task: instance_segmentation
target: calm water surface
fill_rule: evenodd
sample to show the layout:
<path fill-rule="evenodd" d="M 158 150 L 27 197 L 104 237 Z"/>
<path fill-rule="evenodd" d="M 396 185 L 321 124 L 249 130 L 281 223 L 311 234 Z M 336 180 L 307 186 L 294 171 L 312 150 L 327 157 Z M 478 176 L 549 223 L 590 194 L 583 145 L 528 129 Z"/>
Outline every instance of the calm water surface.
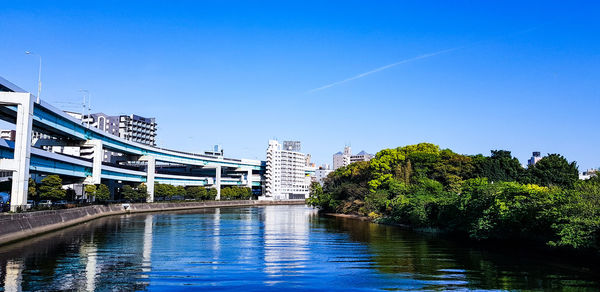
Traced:
<path fill-rule="evenodd" d="M 0 280 L 5 291 L 74 290 L 84 291 L 130 290 L 211 290 L 265 291 L 274 290 L 440 290 L 459 289 L 502 290 L 551 289 L 599 291 L 600 287 L 600 276 L 594 272 L 548 259 L 530 258 L 509 253 L 498 253 L 461 246 L 457 243 L 398 229 L 349 219 L 319 217 L 313 209 L 303 206 L 269 206 L 261 207 L 208 209 L 193 211 L 131 215 L 105 218 L 8 246 L 0 248 Z"/>

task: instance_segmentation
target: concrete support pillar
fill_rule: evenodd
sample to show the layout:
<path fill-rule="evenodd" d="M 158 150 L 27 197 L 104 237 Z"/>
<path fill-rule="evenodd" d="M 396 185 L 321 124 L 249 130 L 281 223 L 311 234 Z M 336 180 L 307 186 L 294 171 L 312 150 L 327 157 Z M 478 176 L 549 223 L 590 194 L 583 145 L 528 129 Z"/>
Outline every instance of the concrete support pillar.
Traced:
<path fill-rule="evenodd" d="M 147 162 L 147 178 L 146 182 L 148 195 L 147 202 L 149 203 L 154 201 L 154 193 L 155 177 L 156 161 L 155 157 L 151 156 L 144 156 L 140 159 Z"/>
<path fill-rule="evenodd" d="M 216 171 L 215 178 L 215 184 L 214 184 L 217 191 L 217 193 L 216 200 L 220 200 L 221 192 L 221 166 L 216 166 L 215 173 Z"/>
<path fill-rule="evenodd" d="M 93 150 L 92 158 L 93 158 L 92 176 L 87 178 L 84 182 L 86 184 L 101 184 L 101 172 L 103 157 L 103 146 L 101 140 L 89 140 L 83 143 L 83 147 L 91 147 Z"/>
<path fill-rule="evenodd" d="M 29 174 L 32 128 L 32 119 L 34 103 L 33 97 L 30 93 L 2 92 L 0 95 L 0 104 L 5 105 L 17 105 L 16 131 L 14 153 L 13 159 L 1 159 L 0 166 L 3 169 L 13 171 L 11 193 L 11 211 L 16 211 L 20 208 L 24 208 L 27 203 L 27 197 Z"/>

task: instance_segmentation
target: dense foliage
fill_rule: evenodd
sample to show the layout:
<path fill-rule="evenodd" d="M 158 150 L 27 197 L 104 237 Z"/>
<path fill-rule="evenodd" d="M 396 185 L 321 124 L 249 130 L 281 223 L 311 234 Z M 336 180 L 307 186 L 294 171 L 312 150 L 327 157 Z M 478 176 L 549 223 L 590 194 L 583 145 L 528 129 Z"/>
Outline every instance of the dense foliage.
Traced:
<path fill-rule="evenodd" d="M 66 198 L 66 190 L 62 188 L 62 179 L 57 175 L 49 175 L 42 179 L 41 184 L 39 188 L 39 195 L 41 199 L 60 200 Z"/>
<path fill-rule="evenodd" d="M 101 202 L 106 201 L 110 199 L 110 192 L 108 186 L 101 184 L 97 185 L 91 184 L 88 185 L 85 185 L 84 190 L 84 191 L 88 198 L 92 198 L 96 201 L 100 201 Z"/>
<path fill-rule="evenodd" d="M 215 200 L 218 191 L 215 188 L 195 187 L 174 186 L 169 184 L 165 184 L 155 183 L 155 198 L 162 200 L 178 200 L 182 199 L 197 200 Z M 252 195 L 252 192 L 250 188 L 242 187 L 226 187 L 221 190 L 221 200 L 250 199 Z"/>
<path fill-rule="evenodd" d="M 127 185 L 124 185 L 121 192 L 124 199 L 126 200 L 135 202 L 136 201 L 141 202 L 145 202 L 148 196 L 147 188 L 145 184 L 142 183 L 135 188 L 131 186 Z"/>
<path fill-rule="evenodd" d="M 28 199 L 34 200 L 37 199 L 37 186 L 35 180 L 34 180 L 31 178 L 29 178 L 28 183 Z"/>
<path fill-rule="evenodd" d="M 110 191 L 107 185 L 103 184 L 99 184 L 96 189 L 96 190 L 95 194 L 94 192 L 95 200 L 100 201 L 106 201 L 110 199 Z"/>
<path fill-rule="evenodd" d="M 324 211 L 368 216 L 377 221 L 404 224 L 417 228 L 434 229 L 468 235 L 475 240 L 488 240 L 501 239 L 539 241 L 550 245 L 600 250 L 600 179 L 596 177 L 586 181 L 579 181 L 577 165 L 558 154 L 550 154 L 531 167 L 525 168 L 507 151 L 502 150 L 492 151 L 491 156 L 478 155 L 474 156 L 461 155 L 428 142 L 379 151 L 370 162 L 359 162 L 337 169 L 326 178 L 323 186 L 312 184 L 309 203 Z"/>
<path fill-rule="evenodd" d="M 189 187 L 187 190 L 187 198 L 193 199 L 196 200 L 213 200 L 215 199 L 217 194 L 217 190 L 213 188 L 214 189 L 209 189 L 202 187 L 197 186 L 195 187 Z"/>
<path fill-rule="evenodd" d="M 247 187 L 238 187 L 234 186 L 232 187 L 226 187 L 221 190 L 221 200 L 247 200 L 251 198 L 252 196 L 252 192 L 251 188 Z"/>
<path fill-rule="evenodd" d="M 179 188 L 173 185 L 168 184 L 164 184 L 156 183 L 155 182 L 154 193 L 155 198 L 165 200 L 171 200 L 175 198 L 183 198 L 186 196 L 186 192 L 184 188 Z"/>

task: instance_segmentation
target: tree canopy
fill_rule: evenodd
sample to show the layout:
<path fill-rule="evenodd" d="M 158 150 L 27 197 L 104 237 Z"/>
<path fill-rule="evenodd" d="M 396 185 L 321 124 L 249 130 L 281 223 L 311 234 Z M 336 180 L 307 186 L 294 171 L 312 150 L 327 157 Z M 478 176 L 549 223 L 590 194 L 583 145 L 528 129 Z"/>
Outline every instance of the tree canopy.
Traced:
<path fill-rule="evenodd" d="M 57 175 L 49 175 L 41 180 L 41 184 L 39 188 L 39 194 L 40 198 L 44 199 L 55 200 L 59 200 L 64 199 L 66 195 L 66 191 L 62 187 L 62 179 Z"/>
<path fill-rule="evenodd" d="M 465 235 L 477 240 L 508 239 L 536 241 L 555 246 L 565 246 L 573 248 L 589 248 L 600 251 L 600 178 L 594 177 L 586 181 L 579 181 L 577 165 L 558 154 L 550 154 L 526 169 L 507 150 L 492 150 L 490 156 L 457 154 L 449 149 L 442 149 L 431 143 L 422 143 L 379 151 L 371 161 L 354 163 L 336 170 L 328 175 L 322 188 L 315 184 L 311 185 L 309 204 L 319 207 L 323 211 L 363 215 L 378 221 L 406 224 L 415 228 L 433 228 Z"/>
<path fill-rule="evenodd" d="M 566 158 L 559 154 L 550 154 L 544 157 L 528 169 L 529 178 L 531 183 L 548 186 L 573 187 L 578 180 L 579 174 L 578 168 L 576 162 L 569 163 Z"/>
<path fill-rule="evenodd" d="M 95 193 L 95 199 L 98 201 L 105 201 L 110 199 L 110 191 L 108 187 L 104 184 L 99 184 Z"/>

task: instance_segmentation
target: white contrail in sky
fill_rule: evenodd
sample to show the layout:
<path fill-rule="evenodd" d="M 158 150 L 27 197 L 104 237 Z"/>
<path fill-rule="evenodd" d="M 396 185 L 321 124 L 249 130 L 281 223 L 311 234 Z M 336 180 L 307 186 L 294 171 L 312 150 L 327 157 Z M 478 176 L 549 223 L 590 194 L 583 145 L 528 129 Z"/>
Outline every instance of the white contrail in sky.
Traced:
<path fill-rule="evenodd" d="M 478 44 L 491 41 L 514 36 L 527 33 L 538 29 L 538 27 L 533 27 L 527 29 L 515 32 L 507 35 L 503 35 L 486 41 L 480 41 L 463 46 L 447 49 L 431 53 L 421 55 L 390 64 L 368 71 L 346 79 L 313 89 L 306 92 L 308 94 L 312 93 L 326 89 L 348 82 L 382 71 L 399 65 L 419 60 L 450 52 L 461 49 L 468 48 Z"/>
<path fill-rule="evenodd" d="M 368 71 L 346 79 L 339 81 L 323 86 L 307 91 L 307 93 L 313 93 L 319 91 L 351 81 L 373 74 L 396 66 L 418 60 L 427 58 L 446 53 L 460 49 L 465 47 L 456 47 L 435 52 L 421 55 L 390 64 Z"/>

